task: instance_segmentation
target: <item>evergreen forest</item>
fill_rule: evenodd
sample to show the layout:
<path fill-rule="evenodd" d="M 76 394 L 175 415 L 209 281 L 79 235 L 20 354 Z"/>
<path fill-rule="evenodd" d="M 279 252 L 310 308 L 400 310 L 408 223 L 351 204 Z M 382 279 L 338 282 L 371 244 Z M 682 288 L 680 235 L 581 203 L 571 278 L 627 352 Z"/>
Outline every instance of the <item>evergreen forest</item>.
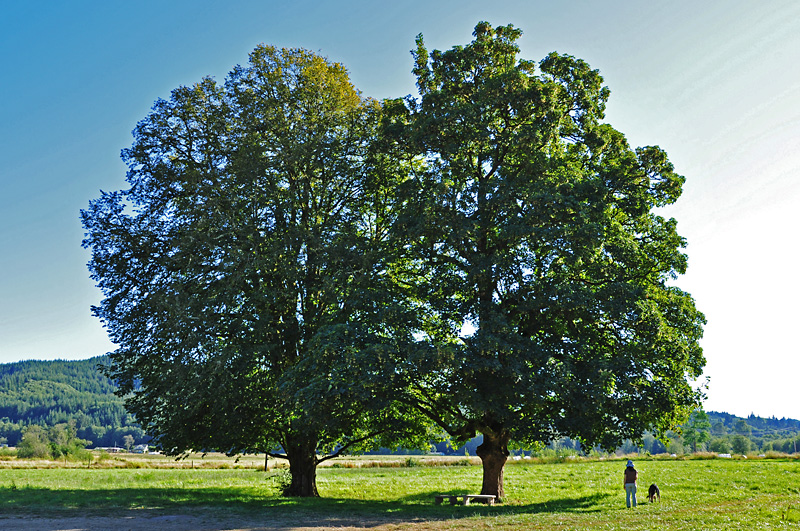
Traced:
<path fill-rule="evenodd" d="M 60 424 L 74 423 L 77 437 L 88 441 L 90 447 L 110 447 L 123 445 L 123 438 L 127 435 L 133 436 L 137 444 L 148 439 L 133 417 L 125 411 L 124 399 L 115 395 L 116 384 L 98 370 L 98 366 L 107 363 L 108 359 L 103 356 L 77 361 L 47 361 L 31 360 L 5 364 L 0 364 L 0 443 L 14 446 L 18 444 L 26 427 L 34 425 L 50 428 Z"/>

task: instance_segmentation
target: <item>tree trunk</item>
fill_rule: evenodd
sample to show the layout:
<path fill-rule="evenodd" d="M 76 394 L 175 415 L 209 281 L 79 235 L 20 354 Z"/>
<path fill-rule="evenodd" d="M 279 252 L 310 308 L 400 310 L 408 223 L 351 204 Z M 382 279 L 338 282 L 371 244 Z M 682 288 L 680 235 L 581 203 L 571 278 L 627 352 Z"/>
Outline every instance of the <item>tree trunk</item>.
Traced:
<path fill-rule="evenodd" d="M 508 434 L 502 432 L 498 434 L 483 433 L 483 443 L 477 447 L 476 451 L 477 455 L 481 458 L 483 470 L 483 480 L 481 494 L 486 495 L 495 495 L 500 502 L 504 497 L 503 472 L 509 453 L 507 446 L 509 438 Z"/>
<path fill-rule="evenodd" d="M 316 472 L 317 460 L 315 450 L 316 446 L 315 442 L 304 441 L 294 444 L 287 444 L 286 453 L 289 463 L 291 478 L 291 483 L 285 488 L 283 493 L 285 496 L 298 497 L 319 497 L 316 485 Z"/>

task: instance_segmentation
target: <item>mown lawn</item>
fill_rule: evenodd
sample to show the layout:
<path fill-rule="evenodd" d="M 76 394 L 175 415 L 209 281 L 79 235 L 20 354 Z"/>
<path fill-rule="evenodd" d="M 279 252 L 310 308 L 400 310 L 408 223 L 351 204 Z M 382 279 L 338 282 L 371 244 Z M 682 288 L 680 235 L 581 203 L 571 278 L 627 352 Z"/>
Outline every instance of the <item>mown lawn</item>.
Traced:
<path fill-rule="evenodd" d="M 640 529 L 695 530 L 718 529 L 800 529 L 800 461 L 754 459 L 746 460 L 714 459 L 706 460 L 636 460 L 640 476 L 639 507 L 627 510 L 622 485 L 623 461 L 583 461 L 548 464 L 512 462 L 505 469 L 506 499 L 500 506 L 434 506 L 432 497 L 438 493 L 478 493 L 481 474 L 480 466 L 417 466 L 397 468 L 320 468 L 317 476 L 321 499 L 287 499 L 276 496 L 282 472 L 266 473 L 252 469 L 0 469 L 0 528 L 2 515 L 30 514 L 51 516 L 113 515 L 123 511 L 146 509 L 168 513 L 204 509 L 224 515 L 245 515 L 249 518 L 294 518 L 301 523 L 307 516 L 319 521 L 375 522 L 390 529 Z M 650 504 L 645 498 L 648 485 L 654 481 L 661 487 L 662 502 Z"/>

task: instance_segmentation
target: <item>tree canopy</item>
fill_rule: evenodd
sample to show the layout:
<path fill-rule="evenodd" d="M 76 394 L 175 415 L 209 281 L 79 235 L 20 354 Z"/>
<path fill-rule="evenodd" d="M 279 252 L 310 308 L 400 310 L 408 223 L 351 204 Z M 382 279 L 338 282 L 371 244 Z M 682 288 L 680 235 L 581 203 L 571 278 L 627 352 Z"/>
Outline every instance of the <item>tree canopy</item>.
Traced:
<path fill-rule="evenodd" d="M 484 462 L 483 493 L 503 496 L 502 469 L 510 439 L 525 444 L 565 435 L 580 439 L 584 445 L 612 448 L 650 428 L 660 432 L 678 423 L 697 406 L 703 394 L 690 383 L 700 375 L 705 362 L 699 345 L 704 319 L 690 296 L 670 283 L 686 270 L 685 242 L 676 231 L 676 220 L 660 217 L 655 210 L 678 199 L 683 181 L 659 147 L 630 148 L 622 133 L 602 122 L 608 92 L 599 73 L 577 58 L 551 53 L 538 64 L 518 57 L 518 28 L 478 23 L 472 44 L 429 53 L 419 35 L 414 56 L 419 97 L 395 102 L 388 131 L 425 166 L 406 181 L 396 235 L 407 252 L 396 273 L 429 316 L 423 334 L 425 355 L 416 354 L 408 380 L 407 400 L 430 416 L 445 430 L 463 441 L 481 432 L 485 439 L 478 451 Z"/>
<path fill-rule="evenodd" d="M 172 91 L 171 99 L 157 101 L 150 115 L 136 126 L 133 146 L 122 153 L 128 167 L 128 189 L 104 194 L 81 213 L 87 233 L 84 245 L 93 251 L 89 269 L 106 296 L 94 312 L 103 320 L 119 349 L 112 353 L 108 373 L 119 381 L 129 409 L 165 451 L 176 454 L 191 449 L 220 449 L 230 453 L 256 451 L 279 453 L 289 459 L 293 478 L 288 494 L 317 495 L 314 470 L 321 454 L 333 455 L 390 431 L 396 441 L 423 436 L 424 430 L 404 430 L 415 415 L 401 413 L 374 386 L 381 382 L 369 376 L 372 368 L 347 358 L 379 350 L 388 339 L 374 313 L 389 311 L 365 296 L 375 281 L 377 244 L 384 230 L 373 200 L 386 173 L 373 169 L 369 154 L 380 116 L 380 105 L 355 91 L 344 68 L 308 51 L 261 46 L 251 53 L 249 64 L 233 69 L 222 86 L 211 79 Z"/>
<path fill-rule="evenodd" d="M 285 452 L 293 474 L 289 494 L 316 495 L 314 468 L 320 460 L 363 443 L 426 441 L 429 421 L 460 443 L 482 433 L 483 493 L 504 496 L 502 474 L 510 440 L 525 445 L 567 436 L 609 449 L 650 429 L 659 433 L 680 423 L 699 404 L 703 393 L 691 385 L 705 364 L 699 344 L 704 320 L 690 295 L 673 285 L 688 263 L 676 222 L 657 213 L 678 198 L 684 181 L 659 147 L 630 148 L 623 134 L 602 121 L 609 92 L 600 74 L 578 58 L 552 53 L 538 63 L 519 58 L 519 29 L 480 22 L 469 45 L 429 53 L 420 35 L 413 56 L 419 96 L 376 103 L 353 88 L 343 67 L 307 51 L 258 46 L 247 65 L 234 68 L 221 86 L 211 79 L 175 90 L 135 127 L 133 146 L 122 153 L 129 168 L 127 189 L 103 194 L 82 212 L 92 275 L 106 296 L 95 310 L 120 348 L 112 354 L 108 374 L 119 380 L 129 408 L 161 447 L 176 454 L 188 449 Z"/>

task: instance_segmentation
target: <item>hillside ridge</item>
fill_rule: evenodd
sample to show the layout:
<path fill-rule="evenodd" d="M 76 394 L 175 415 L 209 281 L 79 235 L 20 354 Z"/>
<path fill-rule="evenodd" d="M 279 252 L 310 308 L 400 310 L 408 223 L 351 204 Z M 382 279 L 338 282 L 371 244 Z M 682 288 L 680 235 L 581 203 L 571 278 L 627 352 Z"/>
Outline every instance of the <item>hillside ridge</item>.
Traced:
<path fill-rule="evenodd" d="M 108 362 L 108 356 L 98 356 L 83 360 L 29 360 L 0 364 L 0 442 L 14 447 L 19 441 L 26 426 L 34 424 L 49 427 L 62 423 L 75 422 L 78 437 L 89 441 L 89 446 L 108 446 L 121 445 L 125 435 L 132 435 L 137 442 L 145 440 L 146 436 L 133 417 L 125 411 L 123 398 L 114 395 L 117 388 L 113 381 L 98 371 L 98 366 Z"/>

